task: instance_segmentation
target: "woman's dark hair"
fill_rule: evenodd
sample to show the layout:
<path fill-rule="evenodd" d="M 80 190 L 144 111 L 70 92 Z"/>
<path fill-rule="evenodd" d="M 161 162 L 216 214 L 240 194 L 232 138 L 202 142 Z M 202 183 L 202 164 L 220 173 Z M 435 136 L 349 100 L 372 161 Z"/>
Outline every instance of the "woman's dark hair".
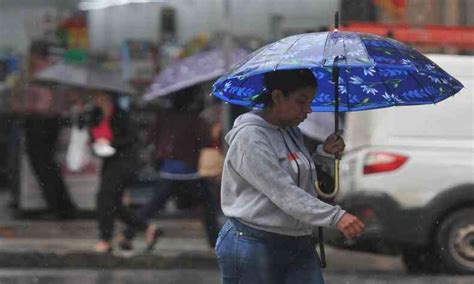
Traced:
<path fill-rule="evenodd" d="M 176 110 L 181 111 L 185 111 L 189 109 L 195 102 L 201 90 L 199 86 L 192 86 L 180 91 L 176 92 L 173 97 L 172 101 L 173 107 Z"/>
<path fill-rule="evenodd" d="M 263 108 L 273 105 L 272 104 L 271 94 L 273 90 L 281 90 L 286 97 L 292 92 L 299 89 L 307 87 L 312 87 L 317 88 L 317 81 L 310 69 L 297 69 L 295 70 L 279 70 L 267 73 L 264 74 L 264 81 L 265 91 L 258 95 L 252 98 L 252 102 L 251 106 L 263 105 Z"/>

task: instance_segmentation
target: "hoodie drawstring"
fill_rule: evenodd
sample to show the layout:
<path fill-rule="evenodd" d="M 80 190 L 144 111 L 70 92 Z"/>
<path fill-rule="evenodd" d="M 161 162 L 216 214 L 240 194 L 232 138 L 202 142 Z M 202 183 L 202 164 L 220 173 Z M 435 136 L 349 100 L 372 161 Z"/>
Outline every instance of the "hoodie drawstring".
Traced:
<path fill-rule="evenodd" d="M 300 167 L 298 163 L 298 161 L 296 157 L 292 152 L 289 146 L 288 145 L 283 133 L 281 129 L 279 129 L 279 131 L 281 135 L 284 142 L 285 146 L 292 158 L 295 162 L 297 167 L 297 185 L 299 188 L 300 184 Z"/>
<path fill-rule="evenodd" d="M 294 129 L 292 128 L 289 129 L 291 130 L 287 132 L 289 137 L 296 146 L 301 153 L 305 158 L 308 161 L 310 169 L 311 182 L 314 183 L 313 170 L 313 166 L 315 170 L 315 165 L 313 165 L 313 161 L 305 155 L 303 150 L 300 146 L 296 141 L 296 138 L 293 137 L 292 137 L 291 133 L 293 133 L 294 136 L 297 137 L 297 136 L 294 132 Z"/>

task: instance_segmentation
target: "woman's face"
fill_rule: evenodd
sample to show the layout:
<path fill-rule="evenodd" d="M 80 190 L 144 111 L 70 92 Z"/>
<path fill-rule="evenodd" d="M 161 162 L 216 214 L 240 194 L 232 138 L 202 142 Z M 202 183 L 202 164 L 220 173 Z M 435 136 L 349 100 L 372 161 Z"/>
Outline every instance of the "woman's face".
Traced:
<path fill-rule="evenodd" d="M 302 122 L 306 119 L 308 114 L 312 112 L 311 107 L 311 103 L 315 97 L 316 89 L 308 86 L 294 91 L 285 96 L 280 91 L 281 95 L 276 104 L 274 104 L 274 111 L 278 118 L 284 126 L 296 126 Z"/>

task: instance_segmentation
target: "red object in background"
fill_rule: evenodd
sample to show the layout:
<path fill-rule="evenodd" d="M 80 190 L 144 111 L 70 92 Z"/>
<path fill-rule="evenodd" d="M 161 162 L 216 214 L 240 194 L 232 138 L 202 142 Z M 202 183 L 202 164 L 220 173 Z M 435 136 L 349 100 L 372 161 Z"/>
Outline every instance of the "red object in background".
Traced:
<path fill-rule="evenodd" d="M 398 8 L 405 8 L 406 6 L 406 0 L 375 0 L 371 1 L 376 5 L 379 5 L 383 2 L 387 2 L 392 5 Z"/>
<path fill-rule="evenodd" d="M 397 154 L 384 152 L 371 152 L 367 154 L 366 159 L 364 165 L 364 175 L 377 173 L 388 172 L 396 170 L 400 168 L 408 159 L 408 157 Z"/>
<path fill-rule="evenodd" d="M 93 140 L 96 141 L 99 139 L 105 139 L 109 141 L 112 141 L 113 135 L 110 125 L 110 118 L 106 117 L 104 117 L 97 127 L 95 127 L 91 129 Z"/>
<path fill-rule="evenodd" d="M 401 8 L 405 8 L 406 6 L 406 1 L 404 0 L 392 0 L 392 2 L 396 7 Z"/>
<path fill-rule="evenodd" d="M 445 46 L 455 47 L 463 49 L 474 49 L 474 27 L 449 26 L 451 27 L 433 25 L 429 25 L 418 28 L 400 24 L 398 25 L 389 25 L 373 23 L 359 22 L 352 22 L 347 25 L 341 27 L 340 31 L 363 32 L 370 33 L 382 36 L 386 36 L 390 33 L 393 38 L 399 41 L 409 44 L 430 45 L 430 46 L 447 47 Z"/>
<path fill-rule="evenodd" d="M 87 19 L 85 14 L 76 14 L 62 21 L 59 25 L 60 28 L 87 28 Z"/>
<path fill-rule="evenodd" d="M 402 20 L 405 14 L 406 6 L 406 1 L 404 0 L 372 0 L 372 3 L 380 8 L 390 15 L 394 18 L 400 20 Z"/>
<path fill-rule="evenodd" d="M 67 18 L 58 24 L 57 30 L 59 38 L 64 45 L 68 48 L 74 48 L 87 49 L 89 46 L 88 37 L 87 18 L 87 14 L 83 12 L 76 12 L 71 16 Z"/>

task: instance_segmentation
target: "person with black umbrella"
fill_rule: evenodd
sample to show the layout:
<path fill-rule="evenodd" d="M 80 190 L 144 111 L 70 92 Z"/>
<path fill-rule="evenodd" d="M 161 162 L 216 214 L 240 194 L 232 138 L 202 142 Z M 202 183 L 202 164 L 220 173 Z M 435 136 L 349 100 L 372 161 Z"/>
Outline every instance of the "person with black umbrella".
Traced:
<path fill-rule="evenodd" d="M 22 122 L 25 140 L 25 151 L 37 180 L 47 206 L 47 213 L 51 214 L 53 218 L 62 219 L 74 219 L 77 215 L 77 207 L 69 193 L 59 164 L 56 159 L 58 140 L 64 123 L 61 111 L 68 108 L 66 104 L 51 86 L 43 85 L 33 82 L 34 76 L 51 65 L 50 50 L 51 43 L 41 40 L 36 40 L 31 43 L 29 51 L 28 68 L 23 87 L 12 100 L 12 109 Z"/>

